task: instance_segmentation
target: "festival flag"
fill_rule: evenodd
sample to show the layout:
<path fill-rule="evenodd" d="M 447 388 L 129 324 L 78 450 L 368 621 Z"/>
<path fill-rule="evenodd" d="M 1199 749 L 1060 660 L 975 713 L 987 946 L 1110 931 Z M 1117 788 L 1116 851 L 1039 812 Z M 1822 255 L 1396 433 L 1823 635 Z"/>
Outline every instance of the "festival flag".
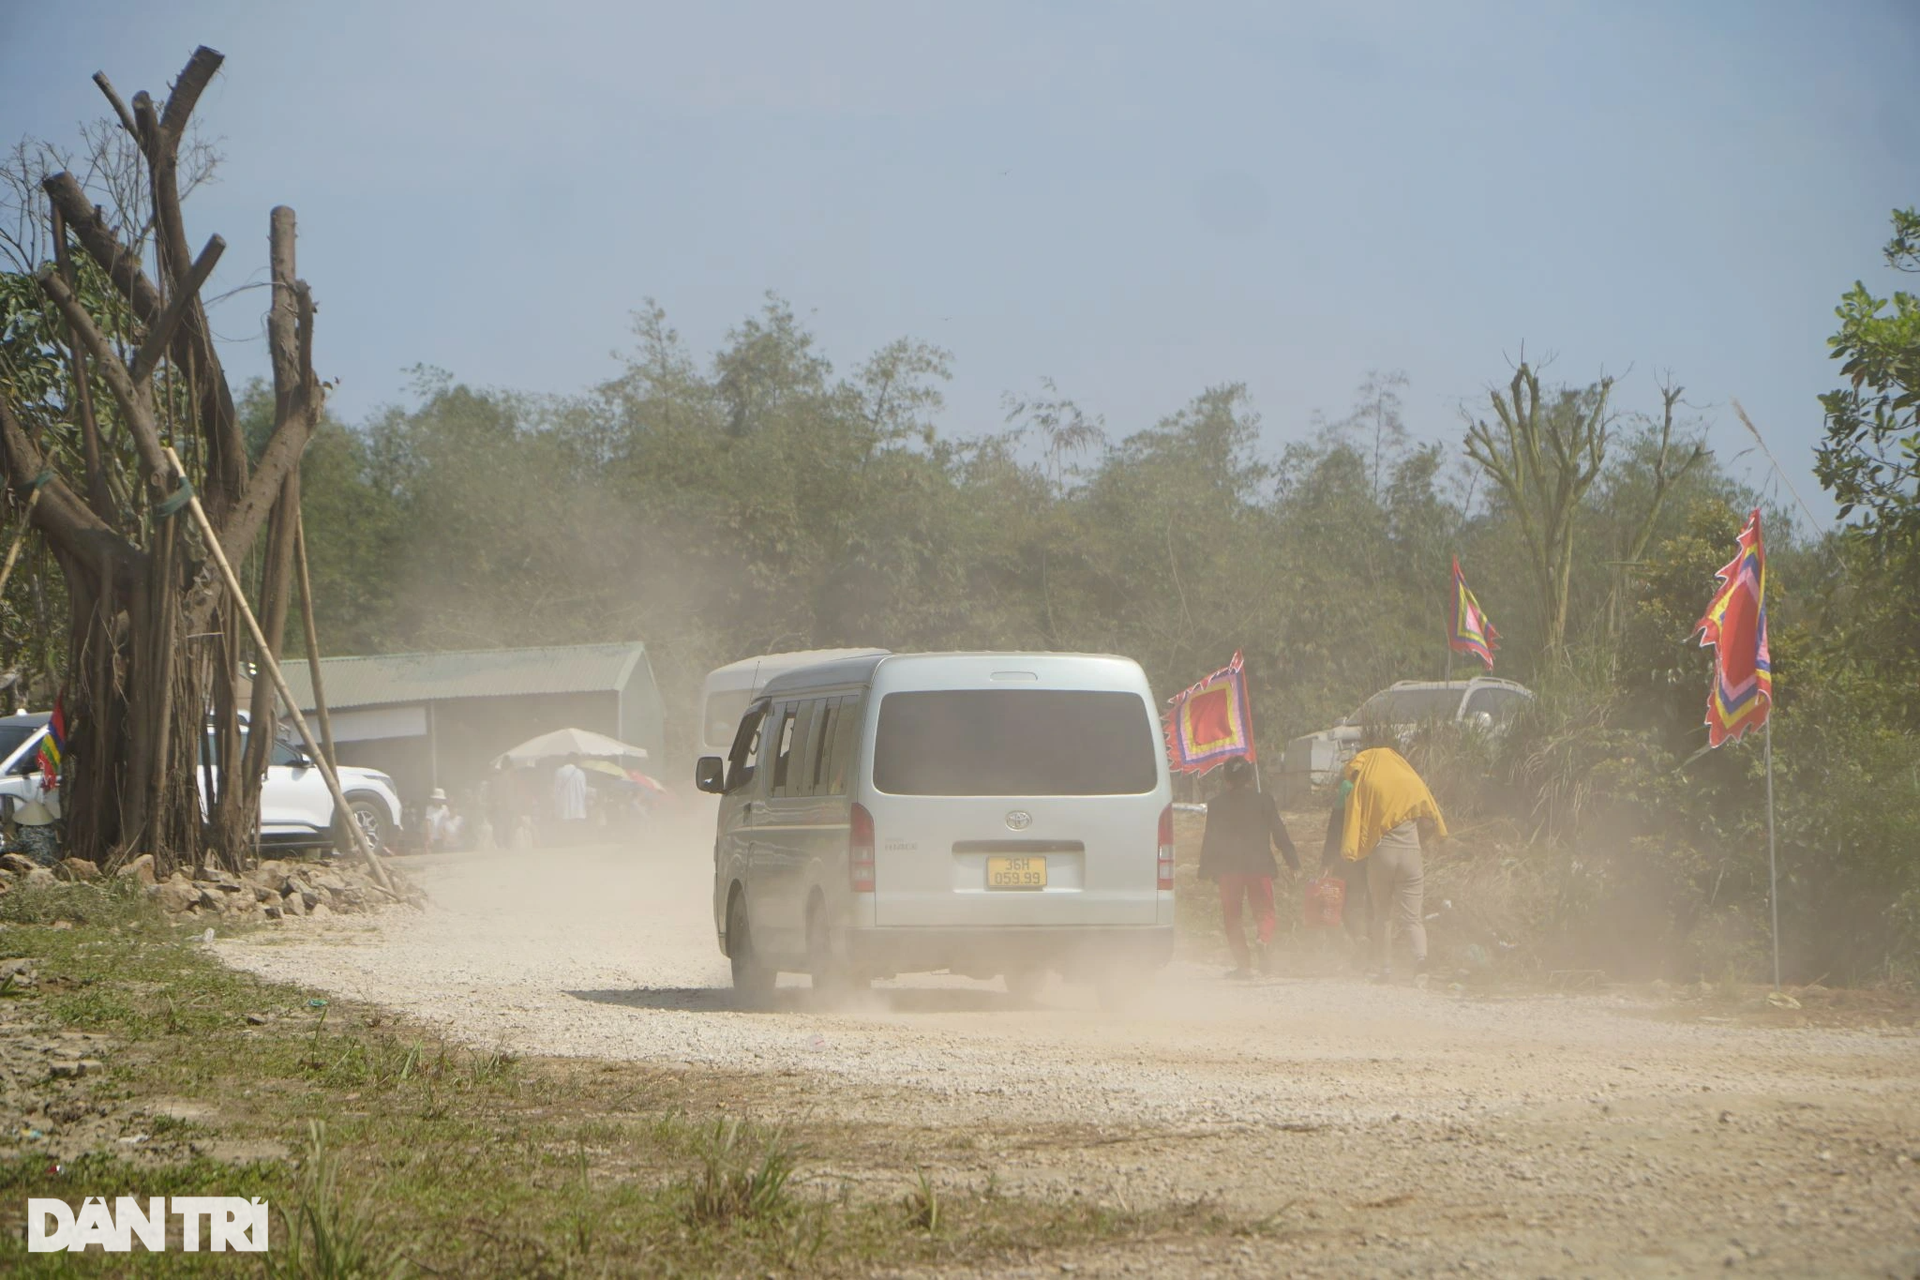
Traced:
<path fill-rule="evenodd" d="M 1721 584 L 1697 626 L 1702 646 L 1716 648 L 1705 722 L 1709 730 L 1709 747 L 1717 747 L 1767 722 L 1772 702 L 1772 681 L 1766 621 L 1765 590 L 1766 572 L 1760 513 L 1757 507 L 1739 536 L 1739 553 L 1716 574 Z"/>
<path fill-rule="evenodd" d="M 1499 634 L 1484 613 L 1466 583 L 1456 555 L 1453 559 L 1452 571 L 1453 585 L 1449 641 L 1450 648 L 1454 651 L 1472 654 L 1480 658 L 1490 672 L 1494 665 L 1493 652 L 1498 649 Z"/>
<path fill-rule="evenodd" d="M 1242 653 L 1236 651 L 1230 663 L 1169 700 L 1169 708 L 1163 715 L 1171 767 L 1177 772 L 1198 774 L 1236 757 L 1254 761 L 1256 757 Z"/>
<path fill-rule="evenodd" d="M 57 695 L 47 729 L 38 750 L 38 762 L 42 773 L 44 789 L 50 790 L 57 785 L 65 744 L 66 723 L 63 706 L 63 695 Z"/>

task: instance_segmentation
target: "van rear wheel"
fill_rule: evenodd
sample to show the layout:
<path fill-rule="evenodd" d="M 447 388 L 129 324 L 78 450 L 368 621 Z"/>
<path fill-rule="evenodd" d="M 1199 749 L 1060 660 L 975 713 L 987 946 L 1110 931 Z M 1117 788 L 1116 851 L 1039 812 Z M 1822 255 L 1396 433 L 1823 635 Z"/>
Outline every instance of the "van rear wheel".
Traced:
<path fill-rule="evenodd" d="M 775 985 L 776 975 L 755 954 L 747 919 L 743 893 L 736 892 L 729 902 L 727 918 L 727 939 L 733 987 L 749 1005 L 757 1005 L 767 1000 Z"/>
<path fill-rule="evenodd" d="M 841 998 L 853 992 L 867 989 L 871 980 L 856 973 L 848 962 L 834 953 L 824 905 L 817 901 L 809 909 L 807 920 L 807 948 L 813 988 L 820 997 L 831 1000 Z"/>

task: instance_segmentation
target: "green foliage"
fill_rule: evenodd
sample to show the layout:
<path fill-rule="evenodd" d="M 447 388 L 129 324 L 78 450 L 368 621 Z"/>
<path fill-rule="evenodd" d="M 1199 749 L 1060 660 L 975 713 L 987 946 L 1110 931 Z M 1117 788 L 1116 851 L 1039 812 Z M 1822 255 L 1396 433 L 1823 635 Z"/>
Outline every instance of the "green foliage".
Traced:
<path fill-rule="evenodd" d="M 327 1149 L 327 1126 L 318 1120 L 309 1122 L 294 1206 L 286 1215 L 285 1229 L 274 1236 L 274 1246 L 266 1256 L 266 1274 L 274 1280 L 363 1280 L 376 1277 L 405 1275 L 410 1269 L 402 1257 L 378 1244 L 374 1224 L 374 1190 L 370 1187 L 351 1200 L 339 1187 L 338 1157 Z"/>
<path fill-rule="evenodd" d="M 699 1171 L 685 1183 L 685 1214 L 690 1226 L 722 1226 L 737 1223 L 770 1223 L 792 1215 L 799 1208 L 790 1188 L 797 1166 L 797 1153 L 781 1129 L 761 1130 L 734 1117 L 715 1121 L 704 1134 L 698 1149 Z"/>
<path fill-rule="evenodd" d="M 1817 473 L 1841 505 L 1842 517 L 1860 509 L 1862 530 L 1885 537 L 1910 540 L 1920 532 L 1920 296 L 1896 290 L 1890 299 L 1875 297 L 1858 281 L 1835 310 L 1841 326 L 1828 343 L 1848 385 L 1820 398 L 1826 413 L 1826 438 L 1817 454 Z M 1897 270 L 1920 273 L 1920 213 L 1911 208 L 1892 213 L 1895 235 L 1883 251 L 1888 265 Z"/>

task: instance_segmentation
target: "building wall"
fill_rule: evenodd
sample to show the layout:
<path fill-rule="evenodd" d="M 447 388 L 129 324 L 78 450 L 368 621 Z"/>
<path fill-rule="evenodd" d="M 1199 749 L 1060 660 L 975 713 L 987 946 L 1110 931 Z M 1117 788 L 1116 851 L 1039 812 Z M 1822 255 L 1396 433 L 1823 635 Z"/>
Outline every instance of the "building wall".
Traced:
<path fill-rule="evenodd" d="M 635 666 L 623 695 L 621 708 L 622 722 L 617 737 L 630 744 L 644 748 L 649 753 L 644 772 L 671 786 L 669 763 L 664 758 L 665 746 L 664 705 L 648 659 L 644 652 Z"/>

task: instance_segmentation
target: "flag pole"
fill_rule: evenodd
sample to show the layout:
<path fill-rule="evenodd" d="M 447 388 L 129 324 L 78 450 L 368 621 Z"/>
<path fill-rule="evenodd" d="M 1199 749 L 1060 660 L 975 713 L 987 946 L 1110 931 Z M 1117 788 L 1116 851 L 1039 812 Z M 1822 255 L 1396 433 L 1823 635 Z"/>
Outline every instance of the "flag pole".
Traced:
<path fill-rule="evenodd" d="M 1773 783 L 1773 755 L 1771 747 L 1771 707 L 1765 725 L 1765 740 L 1764 747 L 1766 774 L 1767 820 L 1769 857 L 1774 989 L 1780 990 L 1781 979 L 1776 844 L 1775 835 Z"/>

